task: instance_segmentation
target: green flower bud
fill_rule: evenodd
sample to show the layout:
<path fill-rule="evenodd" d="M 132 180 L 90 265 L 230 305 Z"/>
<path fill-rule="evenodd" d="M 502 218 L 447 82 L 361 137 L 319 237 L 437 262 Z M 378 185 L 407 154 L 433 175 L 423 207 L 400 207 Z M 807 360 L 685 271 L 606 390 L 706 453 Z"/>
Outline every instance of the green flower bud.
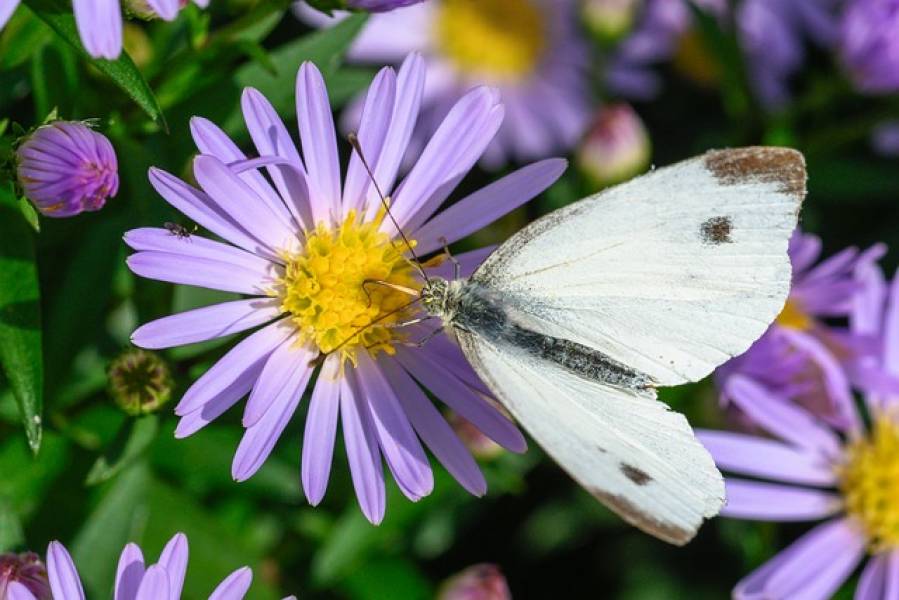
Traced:
<path fill-rule="evenodd" d="M 107 372 L 109 393 L 120 408 L 129 415 L 134 416 L 146 415 L 155 412 L 170 400 L 173 387 L 173 380 L 168 367 L 164 360 L 154 353 L 138 349 L 132 349 L 123 353 L 110 364 Z"/>

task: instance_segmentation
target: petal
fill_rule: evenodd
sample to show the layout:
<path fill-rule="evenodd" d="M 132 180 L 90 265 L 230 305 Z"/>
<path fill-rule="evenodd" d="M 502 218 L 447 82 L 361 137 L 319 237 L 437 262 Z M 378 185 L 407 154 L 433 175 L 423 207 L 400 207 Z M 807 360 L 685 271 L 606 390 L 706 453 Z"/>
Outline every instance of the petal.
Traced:
<path fill-rule="evenodd" d="M 327 357 L 318 376 L 312 396 L 306 420 L 302 451 L 301 470 L 302 485 L 309 504 L 316 505 L 322 500 L 328 484 L 333 455 L 339 408 L 340 386 L 340 357 L 335 354 Z"/>
<path fill-rule="evenodd" d="M 154 167 L 149 170 L 149 178 L 152 185 L 163 198 L 178 210 L 200 225 L 226 240 L 257 255 L 277 259 L 277 254 L 266 248 L 230 216 L 226 213 L 205 193 L 192 187 L 171 174 Z"/>
<path fill-rule="evenodd" d="M 474 458 L 449 425 L 443 416 L 426 396 L 418 385 L 397 362 L 391 358 L 381 360 L 379 365 L 395 391 L 404 411 L 418 435 L 455 479 L 473 495 L 482 496 L 487 492 L 487 483 Z"/>
<path fill-rule="evenodd" d="M 114 600 L 134 600 L 136 596 L 145 572 L 145 564 L 143 555 L 141 550 L 135 543 L 128 543 L 121 554 L 118 564 L 115 583 L 114 596 Z"/>
<path fill-rule="evenodd" d="M 141 582 L 140 587 L 136 596 L 136 600 L 161 600 L 171 598 L 171 588 L 168 575 L 164 567 L 158 565 L 154 565 L 148 568 Z"/>
<path fill-rule="evenodd" d="M 418 352 L 405 348 L 398 348 L 396 358 L 420 383 L 456 412 L 471 423 L 485 435 L 512 452 L 524 452 L 527 447 L 524 437 L 514 424 L 484 398 L 447 371 L 445 367 L 426 353 Z"/>
<path fill-rule="evenodd" d="M 836 475 L 832 465 L 819 454 L 799 450 L 792 446 L 779 442 L 745 434 L 697 429 L 695 434 L 712 455 L 718 467 L 725 471 L 732 471 L 740 474 L 793 483 L 821 486 L 834 486 L 836 482 Z"/>
<path fill-rule="evenodd" d="M 383 519 L 386 506 L 385 486 L 378 444 L 366 403 L 357 395 L 354 369 L 346 369 L 340 381 L 340 412 L 347 457 L 354 487 L 362 512 L 372 524 L 379 524 Z"/>
<path fill-rule="evenodd" d="M 883 332 L 884 340 L 884 349 L 883 366 L 890 374 L 899 376 L 899 276 L 894 275 L 894 279 L 890 285 L 889 299 L 886 312 Z"/>
<path fill-rule="evenodd" d="M 330 223 L 333 215 L 339 215 L 340 183 L 340 169 L 337 150 L 335 129 L 327 92 L 324 81 L 317 67 L 312 62 L 304 62 L 298 73 L 296 89 L 296 106 L 301 145 L 307 169 L 313 218 L 316 224 L 320 222 Z"/>
<path fill-rule="evenodd" d="M 12 581 L 6 589 L 6 600 L 38 600 L 31 592 L 31 591 L 22 584 L 17 581 Z M 0 27 L 2 27 L 2 23 L 0 23 Z"/>
<path fill-rule="evenodd" d="M 418 243 L 415 250 L 422 255 L 441 248 L 444 244 L 450 244 L 488 225 L 509 212 L 531 200 L 550 186 L 560 177 L 567 167 L 567 161 L 563 159 L 548 159 L 522 168 L 462 199 L 432 219 L 413 234 Z"/>
<path fill-rule="evenodd" d="M 831 521 L 818 526 L 740 582 L 733 591 L 734 598 L 740 600 L 761 600 L 771 598 L 809 599 L 814 598 L 827 599 L 835 592 L 858 563 L 864 552 L 863 538 L 850 524 L 847 519 Z"/>
<path fill-rule="evenodd" d="M 274 274 L 252 270 L 220 260 L 158 252 L 139 252 L 128 257 L 126 262 L 130 270 L 136 274 L 146 278 L 180 284 L 251 295 L 266 295 L 272 288 L 275 282 Z"/>
<path fill-rule="evenodd" d="M 134 331 L 131 336 L 132 343 L 142 348 L 153 349 L 168 348 L 210 340 L 240 332 L 264 324 L 277 318 L 281 313 L 280 305 L 278 299 L 255 298 L 222 303 L 187 311 L 152 321 L 143 325 Z"/>
<path fill-rule="evenodd" d="M 175 439 L 183 439 L 195 433 L 219 417 L 245 396 L 249 393 L 259 376 L 265 363 L 265 358 L 262 358 L 242 372 L 231 384 L 193 411 L 186 414 L 181 418 L 175 431 Z"/>
<path fill-rule="evenodd" d="M 889 567 L 889 555 L 881 554 L 872 557 L 863 571 L 860 577 L 854 596 L 855 600 L 880 600 L 890 598 L 886 594 L 887 575 Z"/>
<path fill-rule="evenodd" d="M 376 179 L 386 194 L 392 189 L 418 119 L 425 83 L 426 71 L 424 59 L 417 52 L 407 55 L 400 69 L 397 77 L 395 101 L 390 119 L 390 125 L 374 170 Z M 370 209 L 380 204 L 373 189 L 369 189 L 368 202 Z"/>
<path fill-rule="evenodd" d="M 203 189 L 217 205 L 257 239 L 276 252 L 285 250 L 292 252 L 299 250 L 297 230 L 290 227 L 269 207 L 267 203 L 221 161 L 213 156 L 203 155 L 196 158 L 194 162 L 194 175 Z"/>
<path fill-rule="evenodd" d="M 754 381 L 741 375 L 733 375 L 727 379 L 724 385 L 727 394 L 740 409 L 755 423 L 770 433 L 796 446 L 821 453 L 825 456 L 833 458 L 840 456 L 841 448 L 839 440 L 835 434 L 809 413 L 782 399 L 776 397 Z"/>
<path fill-rule="evenodd" d="M 7 2 L 4 2 L 2 6 L 0 6 L 0 29 L 2 29 L 6 24 L 12 16 L 19 3 L 20 0 L 11 0 Z"/>
<path fill-rule="evenodd" d="M 122 51 L 122 18 L 119 0 L 73 0 L 73 6 L 76 24 L 82 43 L 89 54 L 95 58 L 116 59 Z"/>
<path fill-rule="evenodd" d="M 295 364 L 284 379 L 283 387 L 273 390 L 269 408 L 256 423 L 247 429 L 235 454 L 232 466 L 232 477 L 238 482 L 247 480 L 263 465 L 294 414 L 313 370 L 308 363 L 318 354 L 301 348 L 289 348 Z M 265 378 L 265 368 L 257 381 L 257 387 L 269 385 Z M 272 357 L 278 355 L 280 348 L 273 353 Z"/>
<path fill-rule="evenodd" d="M 271 271 L 271 262 L 252 253 L 196 235 L 185 237 L 174 235 L 168 230 L 160 228 L 139 228 L 126 232 L 123 238 L 126 244 L 137 251 L 152 251 L 204 258 L 231 263 L 249 269 L 267 273 Z"/>
<path fill-rule="evenodd" d="M 407 417 L 403 411 L 396 393 L 386 380 L 379 367 L 367 353 L 361 352 L 357 359 L 357 379 L 364 398 L 370 407 L 373 425 L 383 454 L 391 471 L 404 494 L 414 501 L 428 495 L 433 489 L 433 475 L 425 453 Z"/>
<path fill-rule="evenodd" d="M 188 564 L 189 551 L 187 538 L 184 534 L 179 532 L 173 536 L 163 549 L 159 559 L 158 564 L 164 568 L 168 576 L 168 580 L 170 591 L 170 597 L 174 600 L 180 599 Z"/>
<path fill-rule="evenodd" d="M 198 409 L 229 388 L 241 375 L 255 366 L 258 361 L 266 359 L 288 336 L 294 333 L 294 327 L 284 319 L 254 333 L 239 343 L 220 359 L 189 388 L 175 410 L 176 415 L 184 416 Z"/>
<path fill-rule="evenodd" d="M 179 10 L 179 4 L 178 0 L 146 0 L 147 3 L 156 14 L 162 19 L 166 21 L 171 21 L 175 19 Z"/>
<path fill-rule="evenodd" d="M 841 509 L 842 501 L 839 495 L 814 489 L 743 480 L 729 477 L 725 479 L 727 502 L 721 513 L 723 516 L 742 519 L 770 521 L 801 521 L 821 519 L 832 515 Z"/>
<path fill-rule="evenodd" d="M 358 132 L 358 141 L 368 165 L 373 171 L 378 162 L 386 134 L 389 128 L 396 91 L 396 74 L 392 68 L 386 67 L 379 72 L 370 86 L 366 97 Z M 355 148 L 351 153 L 343 195 L 343 215 L 347 214 L 350 210 L 358 210 L 363 207 L 369 189 L 372 185 L 370 176 Z M 377 181 L 382 193 L 387 194 L 390 190 Z"/>
<path fill-rule="evenodd" d="M 878 265 L 867 262 L 863 262 L 857 266 L 854 276 L 860 285 L 858 292 L 852 295 L 850 319 L 850 325 L 853 333 L 865 335 L 871 335 L 878 334 L 884 325 L 883 320 L 889 321 L 889 317 L 884 318 L 883 308 L 887 293 L 883 272 Z M 885 339 L 890 339 L 888 334 Z"/>
<path fill-rule="evenodd" d="M 291 401 L 294 396 L 301 396 L 313 370 L 309 363 L 318 354 L 297 346 L 296 336 L 291 336 L 284 341 L 268 358 L 247 402 L 243 416 L 242 423 L 245 428 L 253 427 L 268 411 Z"/>
<path fill-rule="evenodd" d="M 210 121 L 201 117 L 193 117 L 190 122 L 191 133 L 201 153 L 215 157 L 225 164 L 229 164 L 240 161 L 244 161 L 247 157 L 219 127 Z M 237 176 L 240 180 L 244 181 L 267 206 L 271 212 L 288 228 L 296 228 L 286 207 L 279 196 L 265 178 L 255 169 L 241 171 Z M 260 154 L 265 157 L 270 155 Z"/>
<path fill-rule="evenodd" d="M 252 582 L 252 571 L 247 567 L 243 567 L 230 575 L 220 583 L 209 597 L 209 600 L 242 600 L 249 589 Z"/>
<path fill-rule="evenodd" d="M 496 92 L 490 88 L 482 87 L 471 91 L 456 103 L 429 141 L 417 162 L 395 194 L 393 212 L 395 217 L 402 227 L 414 230 L 434 212 L 479 158 L 502 122 L 504 108 L 498 102 Z"/>
<path fill-rule="evenodd" d="M 47 553 L 47 567 L 48 577 L 53 597 L 57 599 L 72 600 L 84 600 L 85 596 L 77 570 L 69 554 L 63 545 L 56 541 L 52 541 L 49 546 Z"/>

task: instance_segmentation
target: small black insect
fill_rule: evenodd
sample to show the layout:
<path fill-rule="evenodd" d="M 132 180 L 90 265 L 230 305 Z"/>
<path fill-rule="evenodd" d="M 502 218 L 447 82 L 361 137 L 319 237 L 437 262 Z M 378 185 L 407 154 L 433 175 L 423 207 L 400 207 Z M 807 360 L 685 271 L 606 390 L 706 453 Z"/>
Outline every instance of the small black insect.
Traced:
<path fill-rule="evenodd" d="M 172 222 L 165 222 L 164 225 L 165 229 L 172 235 L 179 238 L 185 239 L 190 237 L 192 233 L 196 232 L 197 228 L 196 224 L 189 230 L 184 226 L 180 224 Z"/>

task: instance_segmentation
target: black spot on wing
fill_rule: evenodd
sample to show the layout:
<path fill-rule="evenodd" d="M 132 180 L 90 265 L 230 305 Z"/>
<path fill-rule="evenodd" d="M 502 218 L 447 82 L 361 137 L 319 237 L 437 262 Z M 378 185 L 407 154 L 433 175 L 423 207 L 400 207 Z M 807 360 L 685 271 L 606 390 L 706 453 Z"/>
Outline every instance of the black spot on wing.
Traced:
<path fill-rule="evenodd" d="M 621 472 L 631 481 L 638 486 L 643 486 L 652 481 L 652 477 L 640 468 L 621 462 L 620 467 Z"/>
<path fill-rule="evenodd" d="M 699 234 L 703 244 L 718 245 L 725 243 L 732 243 L 731 234 L 733 229 L 733 225 L 729 216 L 717 216 L 709 219 L 701 224 Z"/>

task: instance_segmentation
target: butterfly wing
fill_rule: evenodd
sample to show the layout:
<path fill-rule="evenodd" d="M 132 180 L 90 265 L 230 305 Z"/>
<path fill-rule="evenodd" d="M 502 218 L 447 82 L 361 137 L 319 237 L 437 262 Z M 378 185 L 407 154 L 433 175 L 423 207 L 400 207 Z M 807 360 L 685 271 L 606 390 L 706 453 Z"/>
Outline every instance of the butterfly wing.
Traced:
<path fill-rule="evenodd" d="M 806 173 L 802 154 L 789 149 L 759 147 L 717 151 L 653 172 L 547 215 L 508 239 L 473 275 L 471 280 L 497 292 L 512 315 L 518 311 L 538 332 L 588 345 L 668 386 L 700 379 L 729 358 L 746 350 L 766 329 L 782 309 L 789 290 L 791 271 L 787 248 L 805 192 Z"/>
<path fill-rule="evenodd" d="M 619 389 L 580 377 L 551 362 L 534 357 L 504 341 L 493 341 L 458 330 L 456 334 L 467 358 L 502 403 L 545 450 L 582 486 L 631 524 L 663 540 L 680 545 L 692 539 L 702 522 L 718 513 L 724 502 L 724 482 L 710 455 L 695 437 L 685 417 L 655 399 L 654 389 L 638 392 Z"/>

